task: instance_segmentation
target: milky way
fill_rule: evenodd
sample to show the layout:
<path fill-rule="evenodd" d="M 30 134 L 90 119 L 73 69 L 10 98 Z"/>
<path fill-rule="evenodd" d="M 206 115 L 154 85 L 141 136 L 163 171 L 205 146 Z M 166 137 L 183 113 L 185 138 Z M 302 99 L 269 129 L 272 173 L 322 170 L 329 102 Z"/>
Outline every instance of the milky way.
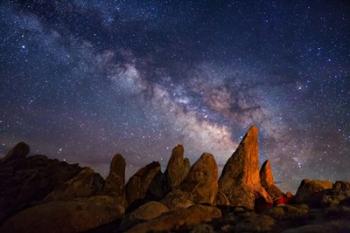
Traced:
<path fill-rule="evenodd" d="M 204 152 L 213 153 L 221 168 L 249 127 L 254 124 L 260 128 L 260 160 L 270 159 L 279 185 L 284 189 L 294 190 L 302 178 L 337 179 L 350 179 L 350 4 L 345 1 L 191 1 L 82 1 L 42 1 L 1 1 L 0 10 L 0 151 L 2 155 L 18 141 L 26 141 L 32 146 L 32 152 L 91 166 L 103 174 L 107 173 L 111 157 L 117 152 L 123 153 L 128 163 L 127 174 L 156 159 L 165 167 L 172 148 L 177 144 L 184 144 L 186 156 L 193 162 Z"/>

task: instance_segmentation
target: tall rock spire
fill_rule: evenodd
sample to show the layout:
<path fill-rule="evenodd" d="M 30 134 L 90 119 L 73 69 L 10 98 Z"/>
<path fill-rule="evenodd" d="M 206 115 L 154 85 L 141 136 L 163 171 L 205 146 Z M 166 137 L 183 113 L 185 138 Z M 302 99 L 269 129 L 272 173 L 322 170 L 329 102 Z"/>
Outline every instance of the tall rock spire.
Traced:
<path fill-rule="evenodd" d="M 278 199 L 279 198 L 283 195 L 283 193 L 275 184 L 271 166 L 269 160 L 266 160 L 262 166 L 261 170 L 260 171 L 260 177 L 262 186 L 263 186 L 272 198 L 274 200 Z"/>
<path fill-rule="evenodd" d="M 255 198 L 261 198 L 268 202 L 272 202 L 271 198 L 262 186 L 260 182 L 259 167 L 258 130 L 257 126 L 252 126 L 248 131 L 244 137 L 236 150 L 226 163 L 223 169 L 222 174 L 219 180 L 219 191 L 225 194 L 229 200 L 231 205 L 236 206 L 243 206 L 250 209 L 254 208 Z"/>
<path fill-rule="evenodd" d="M 188 159 L 184 157 L 184 147 L 181 145 L 177 145 L 177 146 L 173 148 L 171 156 L 169 160 L 165 174 L 168 184 L 171 190 L 181 184 L 181 183 L 187 175 L 190 169 L 190 163 Z"/>

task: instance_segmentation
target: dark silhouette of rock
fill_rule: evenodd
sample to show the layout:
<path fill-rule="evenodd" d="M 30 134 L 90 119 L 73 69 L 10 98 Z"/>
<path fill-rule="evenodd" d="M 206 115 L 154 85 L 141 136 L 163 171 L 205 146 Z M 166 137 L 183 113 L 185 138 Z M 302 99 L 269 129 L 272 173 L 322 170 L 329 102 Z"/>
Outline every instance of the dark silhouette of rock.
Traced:
<path fill-rule="evenodd" d="M 222 217 L 221 212 L 218 208 L 210 206 L 199 205 L 195 205 L 185 209 L 178 209 L 164 214 L 154 219 L 144 223 L 139 224 L 132 228 L 127 231 L 129 233 L 135 233 L 158 232 L 167 232 L 173 229 L 177 229 L 181 227 L 187 226 L 191 226 L 199 224 L 199 223 L 208 222 L 214 219 Z"/>
<path fill-rule="evenodd" d="M 230 201 L 230 205 L 237 206 L 241 206 L 252 209 L 254 208 L 255 201 L 257 198 L 264 199 L 268 203 L 272 203 L 272 199 L 262 186 L 260 181 L 259 168 L 258 145 L 258 128 L 254 126 L 249 129 L 247 133 L 236 150 L 224 166 L 219 182 L 219 191 L 225 194 Z"/>
<path fill-rule="evenodd" d="M 110 171 L 105 181 L 104 192 L 106 194 L 114 196 L 123 197 L 125 198 L 125 192 L 124 188 L 125 184 L 125 172 L 126 164 L 125 160 L 121 154 L 116 154 L 113 158 L 110 165 Z"/>
<path fill-rule="evenodd" d="M 172 190 L 178 186 L 180 185 L 187 175 L 190 169 L 190 163 L 188 159 L 184 157 L 184 147 L 181 145 L 177 145 L 177 146 L 173 148 L 171 156 L 169 160 L 165 174 L 169 187 Z"/>
<path fill-rule="evenodd" d="M 20 143 L 8 153 L 7 159 L 0 162 L 0 222 L 12 214 L 24 208 L 41 201 L 51 192 L 56 188 L 61 186 L 80 172 L 82 168 L 75 164 L 69 164 L 65 162 L 61 162 L 55 159 L 49 159 L 45 156 L 41 155 L 37 155 L 25 157 L 29 150 L 27 145 Z"/>
<path fill-rule="evenodd" d="M 295 202 L 300 203 L 306 203 L 314 205 L 316 203 L 314 202 L 319 202 L 319 200 L 322 195 L 322 191 L 328 190 L 332 189 L 333 185 L 332 182 L 325 180 L 315 180 L 304 179 L 301 183 L 294 198 Z"/>
<path fill-rule="evenodd" d="M 80 197 L 87 197 L 95 195 L 99 193 L 102 189 L 104 184 L 104 180 L 99 174 L 94 172 L 91 168 L 83 168 L 78 175 L 67 181 L 62 186 L 58 187 L 45 198 L 46 201 L 63 200 L 69 200 Z"/>
<path fill-rule="evenodd" d="M 0 162 L 5 162 L 10 160 L 14 160 L 23 159 L 28 155 L 30 151 L 30 147 L 25 143 L 24 142 L 20 142 L 14 146 L 6 155 Z"/>
<path fill-rule="evenodd" d="M 54 201 L 38 205 L 24 210 L 5 221 L 3 225 L 0 228 L 0 232 L 5 233 L 69 233 L 82 232 L 113 221 L 122 217 L 125 209 L 115 201 L 115 199 L 109 196 L 92 196 L 94 197 L 76 199 L 67 201 Z"/>
<path fill-rule="evenodd" d="M 266 160 L 262 166 L 262 167 L 260 170 L 260 175 L 261 183 L 262 185 L 274 201 L 278 200 L 279 199 L 284 195 L 282 191 L 275 185 L 274 179 L 271 166 L 269 160 Z"/>
<path fill-rule="evenodd" d="M 138 200 L 143 199 L 145 198 L 150 186 L 151 185 L 153 180 L 160 171 L 160 166 L 159 162 L 153 162 L 139 170 L 131 177 L 126 185 L 126 197 L 128 204 L 129 205 Z"/>
<path fill-rule="evenodd" d="M 149 200 L 161 200 L 169 191 L 169 189 L 166 177 L 160 170 L 154 177 L 150 185 L 146 194 L 146 199 Z"/>

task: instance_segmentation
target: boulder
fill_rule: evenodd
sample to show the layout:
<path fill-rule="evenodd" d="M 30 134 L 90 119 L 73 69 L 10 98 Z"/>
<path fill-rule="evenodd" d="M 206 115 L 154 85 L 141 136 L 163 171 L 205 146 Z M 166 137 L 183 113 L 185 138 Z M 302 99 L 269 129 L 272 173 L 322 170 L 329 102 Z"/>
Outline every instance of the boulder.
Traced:
<path fill-rule="evenodd" d="M 323 207 L 336 206 L 342 203 L 344 199 L 350 198 L 350 182 L 341 181 L 337 181 L 333 184 L 332 189 L 328 189 L 320 192 L 321 198 L 320 203 Z"/>
<path fill-rule="evenodd" d="M 120 226 L 119 230 L 123 231 L 131 226 L 141 222 L 148 221 L 157 217 L 169 211 L 169 208 L 165 205 L 163 203 L 154 201 L 150 201 L 139 207 L 131 213 L 125 217 L 124 217 Z"/>
<path fill-rule="evenodd" d="M 104 180 L 99 174 L 94 172 L 91 168 L 83 168 L 78 175 L 67 181 L 62 185 L 58 187 L 48 195 L 45 199 L 46 201 L 63 200 L 68 200 L 80 197 L 88 197 L 94 195 L 98 193 L 102 190 L 104 184 Z"/>
<path fill-rule="evenodd" d="M 184 157 L 184 147 L 181 145 L 177 145 L 173 150 L 166 169 L 165 174 L 169 188 L 172 190 L 178 186 L 180 185 L 187 175 L 190 169 L 190 163 L 188 159 Z"/>
<path fill-rule="evenodd" d="M 120 218 L 124 212 L 124 208 L 122 206 L 115 202 L 115 199 L 109 196 L 92 196 L 94 197 L 76 199 L 68 201 L 54 201 L 35 206 L 24 210 L 6 220 L 0 228 L 0 232 L 5 233 L 47 233 L 48 231 L 51 233 L 73 233 L 86 231 L 108 223 Z"/>
<path fill-rule="evenodd" d="M 6 162 L 12 160 L 24 159 L 29 153 L 30 151 L 30 146 L 23 142 L 20 142 L 14 146 L 5 156 L 5 157 L 0 160 L 0 162 Z"/>
<path fill-rule="evenodd" d="M 218 168 L 214 156 L 208 153 L 203 153 L 197 161 L 191 168 L 187 176 L 181 184 L 180 189 L 185 192 L 190 193 L 192 197 L 192 201 L 197 204 L 207 203 L 208 204 L 214 204 L 218 190 L 218 185 L 217 181 L 218 177 Z"/>
<path fill-rule="evenodd" d="M 260 170 L 260 176 L 261 184 L 274 201 L 279 199 L 284 195 L 282 191 L 275 185 L 274 179 L 270 162 L 268 161 L 270 160 L 266 160 L 262 166 L 262 167 Z"/>
<path fill-rule="evenodd" d="M 219 192 L 224 193 L 230 202 L 230 205 L 235 206 L 240 206 L 251 209 L 254 208 L 256 199 L 262 199 L 267 203 L 272 203 L 272 199 L 260 183 L 258 148 L 258 128 L 254 126 L 249 129 L 236 150 L 224 166 L 219 182 Z"/>
<path fill-rule="evenodd" d="M 299 187 L 296 194 L 294 199 L 296 203 L 308 203 L 313 205 L 317 202 L 318 203 L 323 194 L 323 191 L 332 189 L 333 185 L 332 182 L 325 180 L 315 180 L 303 179 Z"/>
<path fill-rule="evenodd" d="M 124 188 L 125 182 L 125 170 L 126 164 L 125 160 L 121 154 L 115 154 L 110 165 L 110 170 L 109 174 L 105 180 L 104 193 L 112 196 L 116 196 L 121 197 L 122 195 L 125 199 L 125 192 Z"/>
<path fill-rule="evenodd" d="M 221 212 L 218 208 L 210 206 L 199 205 L 195 205 L 190 207 L 186 209 L 178 209 L 164 214 L 154 219 L 144 223 L 139 224 L 133 227 L 126 232 L 131 233 L 135 233 L 158 232 L 167 232 L 171 230 L 175 230 L 184 227 L 192 226 L 197 225 L 204 222 L 208 222 L 221 217 Z"/>
<path fill-rule="evenodd" d="M 182 191 L 179 189 L 177 189 L 167 194 L 161 201 L 163 203 L 170 209 L 172 210 L 182 208 L 187 208 L 195 204 L 194 203 L 192 200 L 193 199 L 191 194 L 187 192 Z"/>
<path fill-rule="evenodd" d="M 128 204 L 129 205 L 130 205 L 136 201 L 140 200 L 145 198 L 150 186 L 152 182 L 158 173 L 159 174 L 161 168 L 159 162 L 153 162 L 139 170 L 131 177 L 126 185 L 126 197 Z"/>

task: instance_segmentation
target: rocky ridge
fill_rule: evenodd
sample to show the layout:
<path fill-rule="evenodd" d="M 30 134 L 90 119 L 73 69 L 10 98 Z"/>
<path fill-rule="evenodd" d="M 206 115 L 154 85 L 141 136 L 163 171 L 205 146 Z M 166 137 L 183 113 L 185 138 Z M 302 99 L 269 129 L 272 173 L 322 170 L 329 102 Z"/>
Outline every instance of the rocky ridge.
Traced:
<path fill-rule="evenodd" d="M 226 163 L 220 177 L 218 177 L 218 167 L 213 155 L 205 152 L 191 167 L 188 159 L 184 155 L 185 151 L 183 145 L 177 145 L 173 150 L 164 174 L 158 162 L 152 162 L 139 170 L 125 183 L 125 160 L 122 155 L 116 153 L 111 162 L 109 175 L 104 179 L 90 168 L 64 162 L 41 155 L 28 156 L 30 149 L 28 145 L 22 142 L 16 145 L 0 162 L 0 232 L 6 233 L 49 232 L 65 233 L 82 232 L 99 233 L 110 232 L 254 232 L 350 232 L 350 182 L 340 181 L 335 182 L 315 180 L 303 180 L 295 196 L 289 193 L 283 193 L 274 182 L 271 164 L 267 160 L 259 168 L 258 137 L 258 128 L 254 126 L 249 129 L 236 150 Z"/>

